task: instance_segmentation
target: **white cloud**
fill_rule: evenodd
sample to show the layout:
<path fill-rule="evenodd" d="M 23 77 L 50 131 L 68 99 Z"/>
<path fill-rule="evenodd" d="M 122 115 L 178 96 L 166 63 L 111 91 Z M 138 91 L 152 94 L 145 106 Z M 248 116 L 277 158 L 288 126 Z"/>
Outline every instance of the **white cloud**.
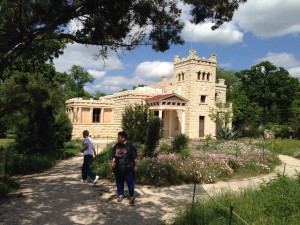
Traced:
<path fill-rule="evenodd" d="M 230 45 L 244 41 L 243 40 L 243 33 L 238 30 L 235 24 L 231 22 L 229 23 L 225 23 L 217 29 L 213 31 L 211 28 L 214 24 L 208 21 L 196 25 L 191 23 L 189 20 L 192 18 L 190 14 L 191 9 L 192 9 L 190 5 L 185 5 L 179 4 L 179 8 L 183 9 L 182 10 L 181 20 L 184 21 L 185 25 L 182 32 L 182 35 L 185 41 L 190 41 L 198 43 L 200 42 L 204 43 L 224 45 Z"/>
<path fill-rule="evenodd" d="M 218 64 L 218 67 L 227 69 L 231 67 L 231 63 L 222 63 Z"/>
<path fill-rule="evenodd" d="M 295 34 L 300 32 L 300 15 L 299 11 L 300 5 L 300 0 L 284 0 L 286 1 L 278 0 L 248 0 L 245 4 L 241 5 L 234 15 L 233 21 L 237 23 L 243 30 L 248 31 L 254 33 L 257 37 L 265 38 L 277 36 L 281 36 L 289 34 Z"/>
<path fill-rule="evenodd" d="M 296 67 L 288 69 L 288 70 L 291 75 L 300 79 L 300 66 L 298 67 Z"/>
<path fill-rule="evenodd" d="M 102 78 L 106 75 L 107 72 L 105 71 L 100 71 L 92 69 L 90 69 L 86 71 L 89 72 L 93 77 L 97 79 Z"/>
<path fill-rule="evenodd" d="M 300 61 L 296 59 L 294 55 L 293 54 L 285 53 L 276 53 L 270 52 L 264 57 L 256 60 L 256 63 L 258 63 L 262 61 L 268 61 L 272 63 L 278 67 L 282 67 L 289 71 L 289 72 L 292 76 L 300 78 Z"/>
<path fill-rule="evenodd" d="M 153 61 L 147 61 L 140 63 L 136 68 L 134 74 L 135 78 L 142 80 L 143 80 L 148 83 L 151 82 L 155 81 L 159 81 L 162 77 L 164 75 L 168 76 L 170 77 L 173 73 L 173 63 L 169 62 Z"/>
<path fill-rule="evenodd" d="M 115 69 L 122 69 L 123 65 L 120 59 L 114 52 L 109 52 L 107 59 L 103 60 L 100 58 L 96 60 L 95 56 L 99 51 L 98 47 L 94 46 L 87 46 L 75 43 L 76 44 L 68 44 L 66 50 L 65 48 L 64 54 L 57 59 L 54 60 L 54 65 L 58 71 L 63 72 L 67 71 L 74 65 L 78 65 L 84 68 L 89 69 L 98 69 L 100 68 L 108 70 Z"/>
<path fill-rule="evenodd" d="M 277 66 L 287 68 L 295 67 L 296 66 L 300 66 L 300 62 L 297 60 L 293 54 L 285 53 L 276 53 L 270 52 L 264 57 L 256 60 L 257 64 L 258 63 L 262 61 L 269 61 Z"/>
<path fill-rule="evenodd" d="M 206 22 L 202 24 L 195 25 L 190 22 L 186 22 L 185 26 L 182 33 L 184 38 L 186 41 L 199 42 L 213 44 L 226 45 L 230 45 L 244 41 L 243 40 L 243 33 L 237 30 L 237 29 L 233 23 L 226 23 L 222 25 L 222 26 L 215 30 L 210 30 L 214 23 L 210 22 Z"/>

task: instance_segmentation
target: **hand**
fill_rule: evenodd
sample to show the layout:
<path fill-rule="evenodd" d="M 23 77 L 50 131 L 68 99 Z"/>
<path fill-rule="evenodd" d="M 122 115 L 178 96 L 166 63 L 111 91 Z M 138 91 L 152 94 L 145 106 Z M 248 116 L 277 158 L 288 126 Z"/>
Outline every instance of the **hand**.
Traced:
<path fill-rule="evenodd" d="M 115 167 L 115 163 L 113 161 L 111 164 L 111 168 L 114 169 Z"/>
<path fill-rule="evenodd" d="M 138 171 L 138 166 L 136 166 L 138 165 L 134 166 L 134 172 L 137 173 Z"/>
<path fill-rule="evenodd" d="M 98 156 L 97 155 L 94 157 L 96 161 L 97 159 L 98 161 Z"/>

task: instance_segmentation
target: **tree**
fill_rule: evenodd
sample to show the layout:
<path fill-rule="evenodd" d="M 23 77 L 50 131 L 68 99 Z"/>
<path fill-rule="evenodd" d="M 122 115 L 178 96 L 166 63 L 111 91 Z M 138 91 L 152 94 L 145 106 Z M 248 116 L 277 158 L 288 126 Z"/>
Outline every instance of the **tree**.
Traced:
<path fill-rule="evenodd" d="M 133 86 L 132 90 L 133 88 L 133 90 L 139 87 L 144 87 L 148 85 L 143 84 L 139 84 L 134 86 Z"/>
<path fill-rule="evenodd" d="M 72 128 L 70 121 L 64 110 L 64 101 L 62 93 L 62 88 L 60 84 L 54 80 L 56 73 L 54 68 L 48 65 L 47 69 L 43 73 L 39 72 L 35 73 L 15 71 L 10 77 L 6 79 L 4 83 L 0 85 L 0 120 L 6 124 L 4 125 L 14 131 L 16 135 L 16 148 L 21 151 L 26 150 L 33 152 L 43 152 L 62 147 L 65 141 L 70 140 Z"/>
<path fill-rule="evenodd" d="M 147 135 L 148 119 L 149 117 L 148 112 L 149 110 L 147 105 L 145 104 L 133 104 L 135 105 L 130 105 L 126 107 L 124 112 L 122 116 L 122 129 L 127 132 L 128 136 L 132 141 L 142 143 L 140 144 L 145 144 L 145 139 Z"/>
<path fill-rule="evenodd" d="M 157 148 L 159 144 L 159 140 L 160 140 L 162 136 L 162 132 L 163 124 L 161 119 L 153 114 L 152 112 L 149 112 L 149 117 L 147 130 L 147 134 L 145 142 L 145 147 L 144 156 L 147 157 L 153 157 L 155 149 Z"/>
<path fill-rule="evenodd" d="M 47 1 L 39 0 L 16 1 L 6 0 L 1 0 L 0 9 L 0 74 L 20 56 L 27 54 L 38 55 L 43 54 L 43 46 L 53 40 L 57 41 L 59 44 L 70 42 L 100 46 L 100 48 L 98 56 L 106 56 L 108 49 L 117 50 L 117 49 L 130 50 L 134 49 L 137 45 L 151 45 L 154 50 L 159 51 L 163 51 L 168 50 L 171 44 L 183 44 L 183 39 L 179 36 L 184 24 L 180 19 L 181 11 L 177 6 L 178 2 L 183 2 L 192 6 L 191 14 L 193 18 L 192 22 L 197 23 L 203 22 L 207 19 L 211 19 L 215 24 L 212 29 L 219 27 L 224 22 L 231 21 L 234 11 L 238 8 L 240 4 L 246 2 L 246 0 L 180 0 L 176 1 L 160 0 L 125 0 L 121 1 L 117 0 L 51 0 Z M 66 25 L 71 22 L 78 23 L 78 29 L 73 31 L 68 30 Z M 58 55 L 52 55 L 53 58 Z"/>
<path fill-rule="evenodd" d="M 66 99 L 69 99 L 75 97 L 91 97 L 91 95 L 84 90 L 84 87 L 86 83 L 92 83 L 96 79 L 81 67 L 76 65 L 73 65 L 71 69 L 70 68 L 69 73 L 64 73 L 64 78 L 66 79 L 62 82 L 64 87 L 64 90 L 66 94 Z"/>
<path fill-rule="evenodd" d="M 282 124 L 287 123 L 288 119 L 292 116 L 291 106 L 297 95 L 295 95 L 299 90 L 299 80 L 289 75 L 288 71 L 280 67 L 278 68 L 271 63 L 267 61 L 253 66 L 248 70 L 244 70 L 237 73 L 237 75 L 241 83 L 240 90 L 243 90 L 244 94 L 251 102 L 260 108 L 259 118 L 260 120 L 258 125 L 266 125 L 267 123 L 271 123 Z"/>
<path fill-rule="evenodd" d="M 94 99 L 99 99 L 99 98 L 107 95 L 107 93 L 99 91 L 96 91 L 93 96 Z"/>
<path fill-rule="evenodd" d="M 147 105 L 143 104 L 133 104 L 135 105 L 130 105 L 126 107 L 124 112 L 122 116 L 122 129 L 127 133 L 130 140 L 143 144 L 145 144 L 144 156 L 148 157 L 152 157 L 156 147 L 158 146 L 160 139 L 162 135 L 162 120 L 154 115 L 149 109 Z"/>
<path fill-rule="evenodd" d="M 238 83 L 238 79 L 235 74 L 237 72 L 235 71 L 230 70 L 226 70 L 223 68 L 217 67 L 216 74 L 216 79 L 218 82 L 218 79 L 225 79 L 225 85 L 227 86 L 226 91 L 226 99 L 227 101 L 231 101 L 232 99 L 232 91 L 234 86 Z"/>

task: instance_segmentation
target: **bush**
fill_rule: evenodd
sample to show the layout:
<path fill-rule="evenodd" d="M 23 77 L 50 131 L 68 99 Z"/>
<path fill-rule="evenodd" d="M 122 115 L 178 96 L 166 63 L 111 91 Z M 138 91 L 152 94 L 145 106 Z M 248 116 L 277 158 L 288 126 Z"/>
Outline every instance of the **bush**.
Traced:
<path fill-rule="evenodd" d="M 0 198 L 3 197 L 9 193 L 14 191 L 18 189 L 21 186 L 18 183 L 8 178 L 4 179 L 4 177 L 1 177 L 0 180 L 0 196 L 1 196 Z"/>
<path fill-rule="evenodd" d="M 184 134 L 181 133 L 177 134 L 171 142 L 172 147 L 172 151 L 175 153 L 177 153 L 181 151 L 182 150 L 187 148 L 190 140 L 189 141 L 189 137 L 185 134 Z"/>
<path fill-rule="evenodd" d="M 148 157 L 152 157 L 154 156 L 154 152 L 158 145 L 159 145 L 159 141 L 162 135 L 162 121 L 160 118 L 153 115 L 151 116 L 150 117 L 148 122 L 147 135 L 145 145 L 145 151 L 143 156 Z"/>
<path fill-rule="evenodd" d="M 228 139 L 226 140 L 236 139 L 238 137 L 238 133 L 232 128 L 227 127 L 223 127 L 219 129 L 217 133 L 217 137 L 221 139 Z"/>

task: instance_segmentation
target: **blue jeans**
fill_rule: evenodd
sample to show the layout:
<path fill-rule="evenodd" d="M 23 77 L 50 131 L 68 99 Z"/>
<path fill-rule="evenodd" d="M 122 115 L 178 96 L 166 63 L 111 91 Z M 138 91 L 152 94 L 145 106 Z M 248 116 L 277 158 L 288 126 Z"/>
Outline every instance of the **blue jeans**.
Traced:
<path fill-rule="evenodd" d="M 93 156 L 91 155 L 84 155 L 84 161 L 82 167 L 82 179 L 85 180 L 86 180 L 89 175 L 93 180 L 96 178 L 96 174 L 91 170 L 90 165 L 92 162 Z"/>
<path fill-rule="evenodd" d="M 126 181 L 128 188 L 130 197 L 133 197 L 134 193 L 135 175 L 135 174 L 132 170 L 124 175 L 120 174 L 116 174 L 116 179 L 117 193 L 120 197 L 120 195 L 124 195 L 124 181 Z"/>

